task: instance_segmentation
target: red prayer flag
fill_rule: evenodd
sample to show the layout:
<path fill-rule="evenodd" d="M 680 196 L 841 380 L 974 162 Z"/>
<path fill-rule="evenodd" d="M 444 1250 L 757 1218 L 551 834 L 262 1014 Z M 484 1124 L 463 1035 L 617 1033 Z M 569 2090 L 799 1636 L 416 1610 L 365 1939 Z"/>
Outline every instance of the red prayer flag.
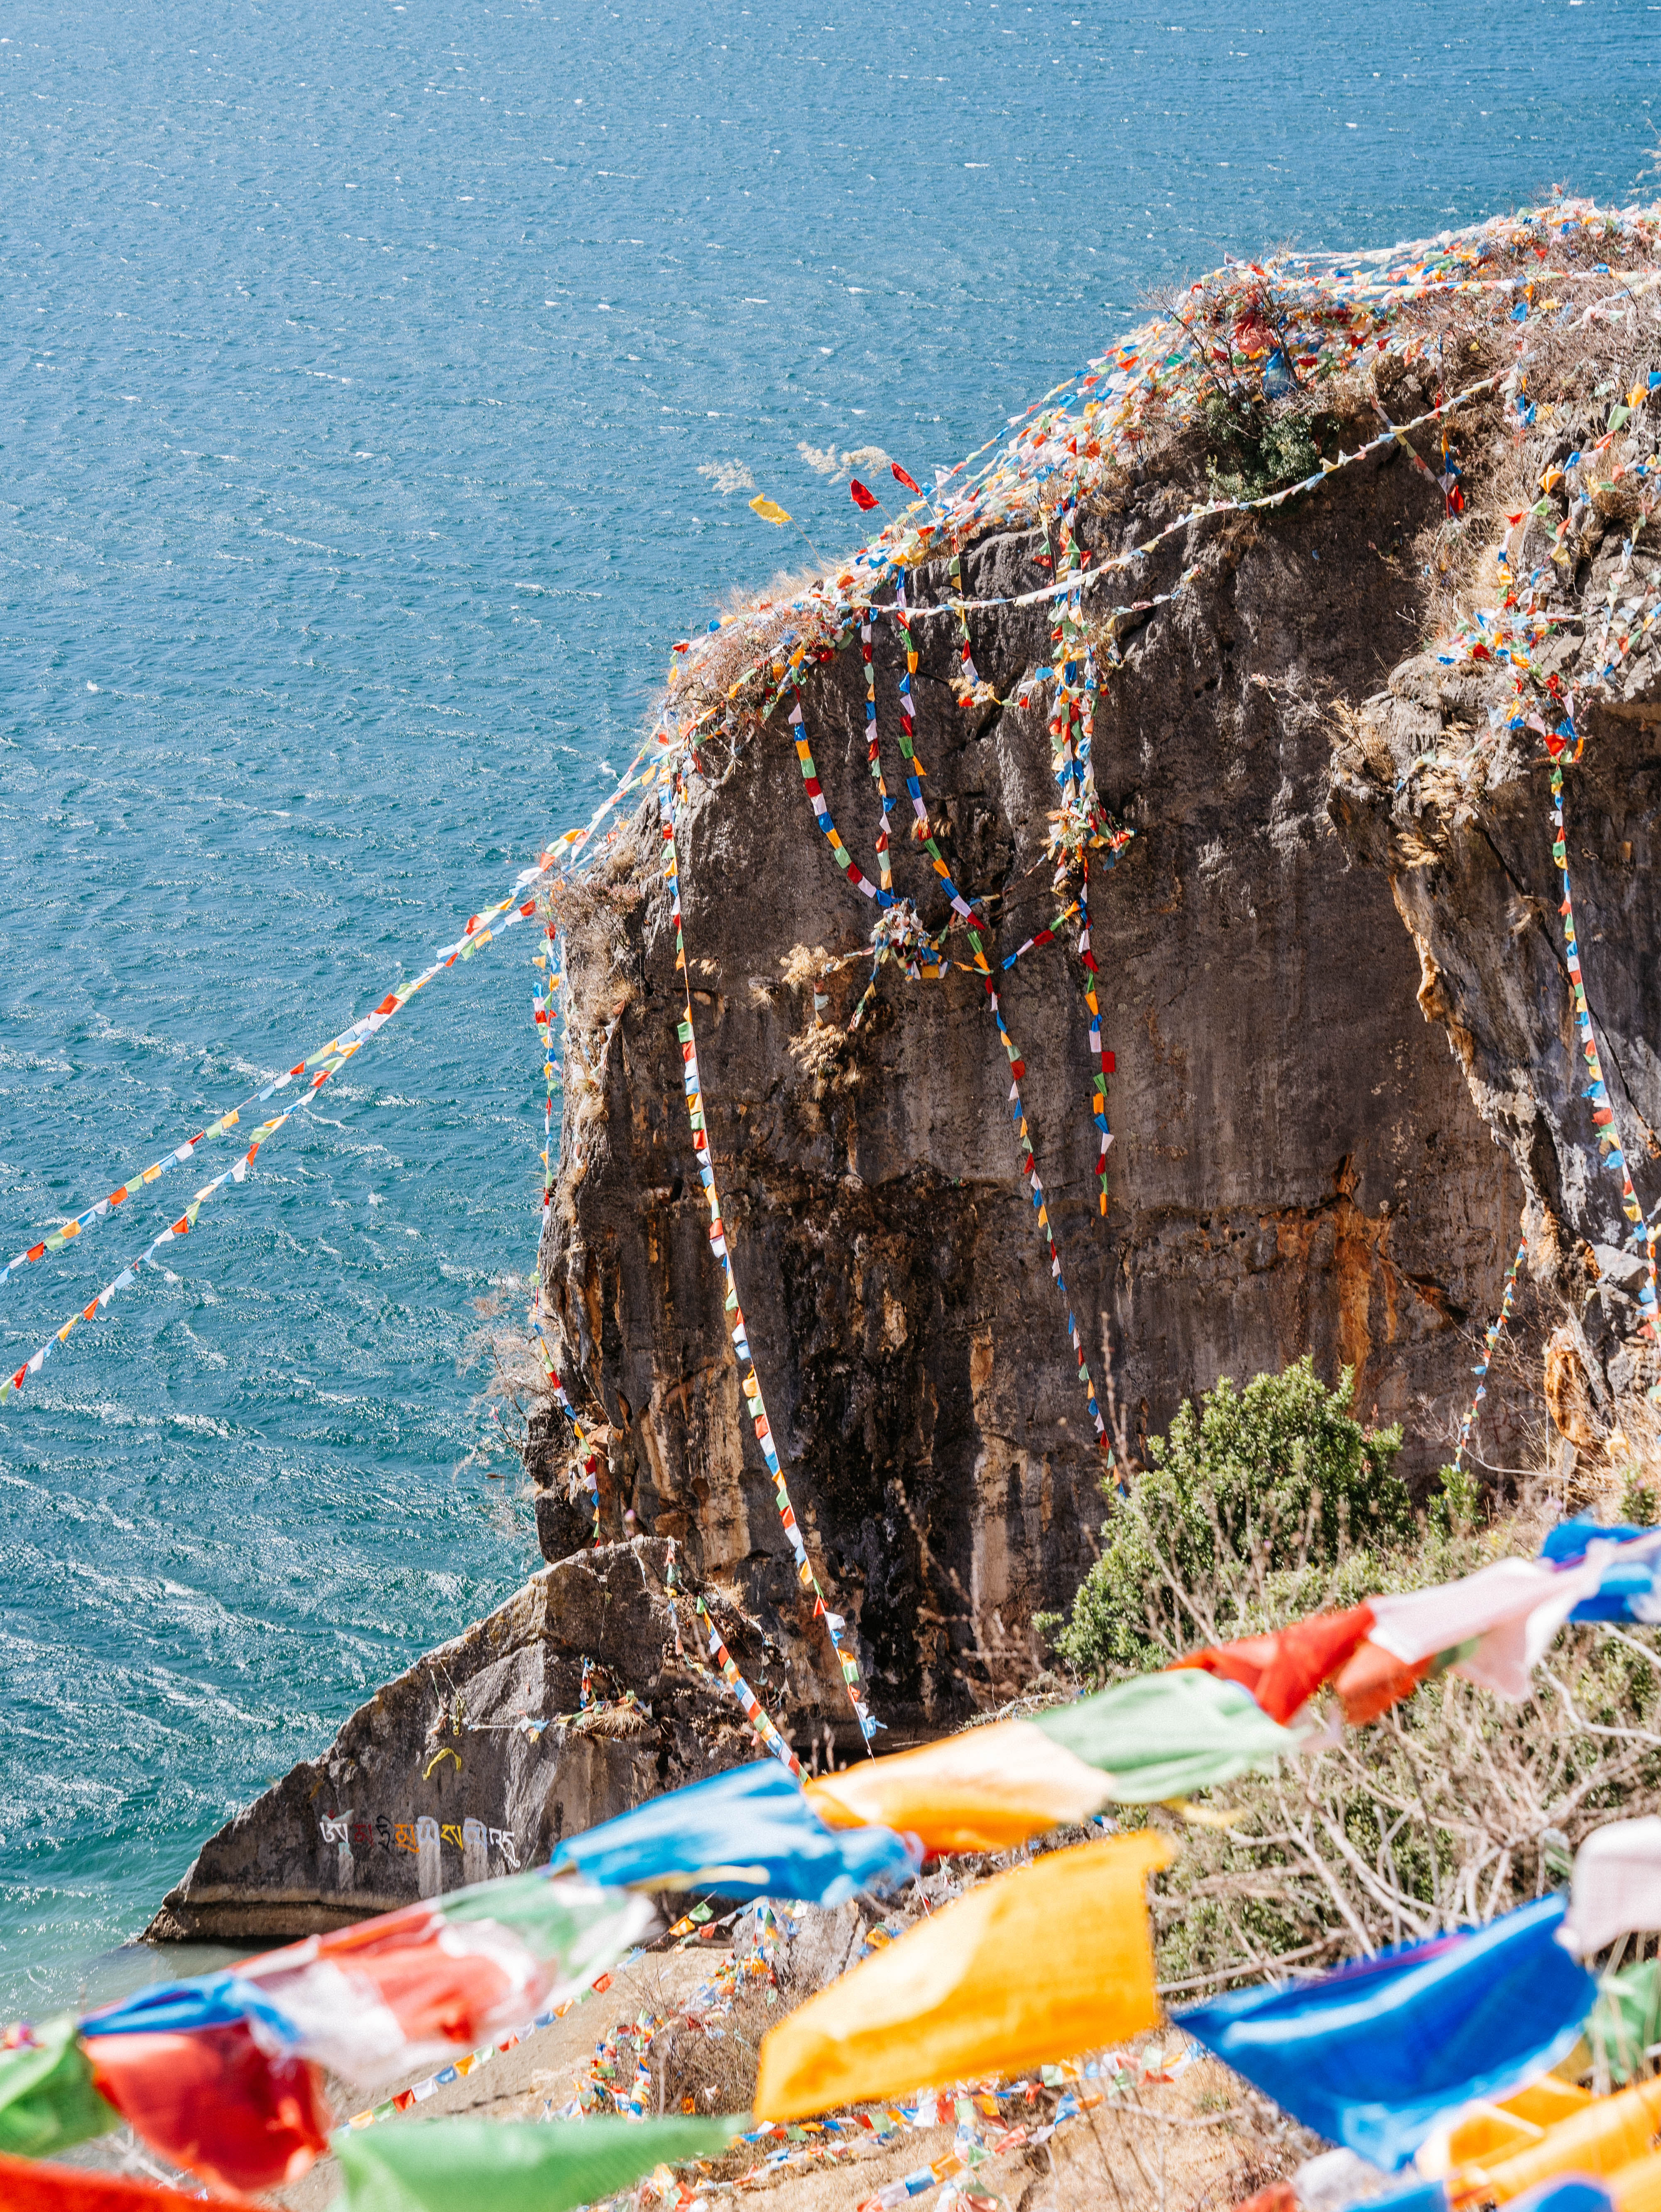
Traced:
<path fill-rule="evenodd" d="M 331 2118 L 317 2069 L 305 2061 L 271 2058 L 256 2044 L 246 2021 L 182 2032 L 146 2032 L 97 2037 L 91 2051 L 94 2087 L 154 2150 L 218 2186 L 234 2191 L 269 2188 L 298 2179 L 326 2148 Z"/>
<path fill-rule="evenodd" d="M 921 488 L 909 474 L 897 463 L 891 462 L 891 468 L 893 477 L 903 485 L 921 496 Z"/>
<path fill-rule="evenodd" d="M 1365 1604 L 1345 1612 L 1317 1613 L 1274 1633 L 1250 1637 L 1189 1655 L 1174 1663 L 1177 1668 L 1196 1668 L 1244 1687 L 1270 1718 L 1285 1724 L 1321 1686 L 1347 1666 L 1374 1625 L 1372 1607 Z"/>
<path fill-rule="evenodd" d="M 850 495 L 855 505 L 862 511 L 867 512 L 877 507 L 879 502 L 875 494 L 856 478 L 850 482 Z"/>
<path fill-rule="evenodd" d="M 1346 1723 L 1357 1727 L 1376 1719 L 1416 1690 L 1435 1663 L 1433 1656 L 1409 1665 L 1374 1642 L 1363 1641 L 1340 1673 L 1335 1686 Z"/>
<path fill-rule="evenodd" d="M 204 2200 L 198 2196 L 134 2178 L 0 2154 L 0 2200 L 10 2212 L 203 2212 Z M 252 2204 L 245 2197 L 220 2197 L 215 2203 L 226 2207 Z"/>

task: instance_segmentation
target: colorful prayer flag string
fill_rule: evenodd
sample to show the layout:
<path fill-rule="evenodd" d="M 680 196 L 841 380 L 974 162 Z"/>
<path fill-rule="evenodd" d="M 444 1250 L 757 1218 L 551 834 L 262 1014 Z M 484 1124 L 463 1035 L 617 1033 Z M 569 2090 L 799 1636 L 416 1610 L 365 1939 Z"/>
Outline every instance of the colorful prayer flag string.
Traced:
<path fill-rule="evenodd" d="M 21 1391 L 27 1378 L 39 1373 L 52 1351 L 64 1342 L 79 1323 L 98 1317 L 118 1292 L 133 1285 L 139 1269 L 152 1262 L 161 1248 L 193 1230 L 201 1206 L 228 1183 L 234 1186 L 242 1184 L 259 1149 L 290 1117 L 297 1107 L 290 1107 L 282 1115 L 259 1127 L 244 1156 L 197 1192 L 179 1218 L 164 1230 L 139 1255 L 129 1262 L 98 1295 L 69 1320 L 0 1384 L 0 1401 Z"/>
<path fill-rule="evenodd" d="M 242 1115 L 306 1074 L 311 1077 L 307 1090 L 313 1092 L 437 976 L 459 963 L 465 963 L 535 910 L 538 898 L 524 895 L 532 885 L 568 872 L 609 813 L 632 788 L 651 783 L 658 772 L 655 760 L 641 773 L 650 752 L 672 740 L 655 729 L 637 750 L 624 776 L 585 825 L 566 832 L 517 878 L 504 898 L 469 919 L 459 938 L 438 951 L 424 971 L 386 994 L 371 1012 L 151 1165 L 16 1255 L 0 1272 L 2 1285 L 17 1271 L 59 1250 L 176 1165 L 190 1158 L 197 1147 L 239 1127 Z"/>
<path fill-rule="evenodd" d="M 690 979 L 685 956 L 672 793 L 666 788 L 660 802 L 675 935 L 675 963 L 683 982 L 685 1011 L 678 1029 L 684 1062 L 684 1082 L 695 1153 L 711 1218 L 709 1242 L 721 1270 L 726 1287 L 725 1307 L 745 1401 L 768 1471 L 772 1477 L 780 1517 L 795 1557 L 800 1583 L 813 1594 L 815 1615 L 824 1620 L 867 1753 L 872 1737 L 883 1724 L 874 1719 L 861 1693 L 856 1660 L 844 1649 L 845 1620 L 829 1607 L 806 1550 L 775 1443 L 739 1299 L 713 1168 L 693 1024 Z"/>
<path fill-rule="evenodd" d="M 732 1691 L 758 1741 L 800 1781 L 802 1771 L 797 1757 L 738 1669 L 701 1596 L 696 1600 L 696 1607 L 708 1638 L 708 1649 L 726 1683 Z"/>
<path fill-rule="evenodd" d="M 1066 1324 L 1099 1448 L 1111 1464 L 1114 1455 L 1097 1399 L 1062 1270 L 1061 1257 L 1036 1159 L 1019 1085 L 1025 1068 L 1016 1051 L 1003 1016 L 995 981 L 986 961 L 977 931 L 969 933 L 983 986 L 1008 1060 L 1011 1075 L 1010 1109 L 1022 1162 L 1022 1172 L 1028 1182 L 1039 1229 L 1046 1242 L 1051 1273 L 1066 1314 Z"/>
<path fill-rule="evenodd" d="M 868 767 L 879 797 L 880 816 L 876 842 L 881 889 L 892 891 L 892 879 L 890 848 L 889 818 L 894 803 L 886 787 L 880 757 L 873 653 L 871 611 L 868 607 L 863 611 L 860 629 L 862 659 L 866 680 L 866 714 Z"/>
<path fill-rule="evenodd" d="M 1656 1226 L 1639 1205 L 1615 1121 L 1588 1007 L 1575 926 L 1564 827 L 1562 769 L 1555 760 L 1551 771 L 1553 838 L 1552 856 L 1560 871 L 1563 895 L 1561 907 L 1576 1024 L 1585 1063 L 1585 1094 L 1591 1107 L 1599 1156 L 1621 1184 L 1621 1212 L 1633 1226 L 1628 1245 L 1645 1250 L 1648 1279 L 1640 1285 L 1639 1300 L 1644 1317 L 1639 1332 L 1661 1345 L 1658 1327 Z"/>
<path fill-rule="evenodd" d="M 1510 1317 L 1518 1285 L 1520 1267 L 1527 1251 L 1526 1237 L 1520 1241 L 1506 1280 L 1500 1311 L 1488 1330 L 1481 1362 L 1473 1370 L 1477 1381 L 1474 1398 L 1463 1419 L 1453 1465 L 1460 1468 L 1487 1394 L 1486 1377 L 1498 1341 Z"/>

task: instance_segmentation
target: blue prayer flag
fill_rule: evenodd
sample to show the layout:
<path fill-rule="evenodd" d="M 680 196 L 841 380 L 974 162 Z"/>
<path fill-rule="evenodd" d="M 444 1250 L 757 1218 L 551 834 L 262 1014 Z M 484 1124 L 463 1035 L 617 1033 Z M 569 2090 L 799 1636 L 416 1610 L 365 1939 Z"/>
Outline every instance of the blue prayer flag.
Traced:
<path fill-rule="evenodd" d="M 1475 2099 L 1499 2099 L 1555 2063 L 1572 2045 L 1597 1996 L 1597 1983 L 1556 1940 L 1567 1901 L 1558 1894 L 1501 1917 L 1485 1928 L 1447 1935 L 1348 1965 L 1325 1976 L 1233 1993 L 1177 2014 L 1184 2029 L 1305 2125 L 1388 2171 L 1402 2167 L 1447 2112 Z"/>
<path fill-rule="evenodd" d="M 836 1905 L 863 1889 L 885 1890 L 908 1880 L 921 1864 L 921 1854 L 890 1828 L 874 1826 L 833 1831 L 814 1813 L 800 1789 L 776 1760 L 757 1762 L 654 1798 L 612 1820 L 562 1842 L 554 1866 L 575 1865 L 591 1879 L 609 1886 L 704 1890 L 734 1899 L 769 1896 Z"/>

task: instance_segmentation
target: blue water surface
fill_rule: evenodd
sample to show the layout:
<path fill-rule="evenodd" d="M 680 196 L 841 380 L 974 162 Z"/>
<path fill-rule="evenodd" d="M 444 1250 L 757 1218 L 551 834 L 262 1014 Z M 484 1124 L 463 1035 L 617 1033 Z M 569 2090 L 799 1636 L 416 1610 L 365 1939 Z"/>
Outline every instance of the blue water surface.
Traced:
<path fill-rule="evenodd" d="M 538 0 L 12 0 L 0 39 L 4 348 L 0 352 L 0 1261 L 362 1013 L 596 799 L 630 752 L 674 637 L 805 549 L 747 507 L 765 489 L 827 550 L 855 536 L 845 480 L 880 447 L 919 472 L 956 459 L 1134 319 L 1158 286 L 1278 240 L 1349 247 L 1427 234 L 1541 195 L 1554 181 L 1623 200 L 1647 185 L 1661 8 L 1601 0 L 1399 0 L 1390 8 L 1003 0 L 660 9 Z M 109 1961 L 222 1817 L 328 1735 L 375 1684 L 503 1597 L 536 1561 L 516 1467 L 487 1426 L 468 1344 L 533 1255 L 542 1127 L 526 931 L 435 984 L 262 1153 L 255 1175 L 0 1413 L 0 2014 L 109 1984 Z M 0 1295 L 0 1354 L 11 1367 L 97 1290 L 226 1158 L 204 1154 Z"/>

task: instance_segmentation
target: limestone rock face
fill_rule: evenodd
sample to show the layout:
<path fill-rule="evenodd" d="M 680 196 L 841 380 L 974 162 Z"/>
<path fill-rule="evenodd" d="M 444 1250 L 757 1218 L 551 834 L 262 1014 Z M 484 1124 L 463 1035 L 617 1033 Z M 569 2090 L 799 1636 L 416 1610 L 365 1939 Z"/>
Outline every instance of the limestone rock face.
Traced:
<path fill-rule="evenodd" d="M 1640 1337 L 1647 1263 L 1621 1212 L 1621 1182 L 1600 1155 L 1603 1127 L 1616 1133 L 1641 1205 L 1653 1208 L 1661 1142 L 1661 981 L 1652 951 L 1661 936 L 1661 657 L 1642 646 L 1621 660 L 1609 697 L 1588 696 L 1575 718 L 1585 750 L 1564 767 L 1564 833 L 1584 988 L 1609 1100 L 1603 1110 L 1587 1097 L 1584 1046 L 1577 1029 L 1551 818 L 1550 764 L 1536 733 L 1500 724 L 1467 775 L 1453 775 L 1436 759 L 1455 724 L 1487 732 L 1490 706 L 1512 712 L 1502 671 L 1482 678 L 1418 657 L 1399 665 L 1335 757 L 1332 811 L 1345 836 L 1388 884 L 1419 955 L 1421 1003 L 1448 1036 L 1480 1110 L 1504 1143 L 1524 1191 L 1532 1275 L 1567 1314 L 1545 1362 L 1546 1399 L 1559 1432 L 1584 1452 L 1657 1374 L 1656 1350 Z M 1562 632 L 1551 651 L 1566 687 L 1595 672 L 1604 653 L 1608 592 L 1628 574 L 1619 541 L 1602 540 L 1571 562 L 1560 592 Z"/>
<path fill-rule="evenodd" d="M 302 1763 L 210 1838 L 146 1931 L 150 1939 L 260 1943 L 335 1927 L 429 1896 L 548 1862 L 563 1835 L 587 1829 L 657 1792 L 759 1755 L 727 1689 L 697 1661 L 697 1622 L 684 1589 L 672 1616 L 664 1585 L 668 1545 L 643 1540 L 593 1551 L 541 1571 L 496 1612 L 424 1657 L 351 1717 L 319 1759 Z M 761 1694 L 772 1692 L 779 1656 L 723 1608 L 718 1617 L 735 1659 Z M 590 1662 L 591 1710 L 580 1711 L 585 1659 Z"/>
<path fill-rule="evenodd" d="M 1068 1312 L 1127 1457 L 1195 1391 L 1312 1354 L 1326 1377 L 1351 1366 L 1362 1417 L 1409 1424 L 1409 1473 L 1436 1466 L 1469 1389 L 1470 1341 L 1493 1314 L 1516 1240 L 1523 1188 L 1421 992 L 1421 959 L 1352 815 L 1328 811 L 1334 740 L 1427 623 L 1424 580 L 1395 552 L 1440 512 L 1440 496 L 1391 452 L 1273 514 L 1208 518 L 1086 599 L 1104 629 L 1092 757 L 1098 790 L 1135 841 L 1088 884 L 1115 1131 L 1106 1218 L 1097 1213 L 1091 1060 L 1074 916 L 999 979 L 1068 1296 L 1058 1293 L 1010 1120 L 1008 1066 L 960 931 L 942 978 L 910 983 L 885 966 L 859 1029 L 849 1022 L 871 975 L 872 907 L 847 881 L 816 822 L 782 708 L 758 727 L 703 742 L 678 838 L 688 964 L 709 1138 L 743 1307 L 776 1441 L 821 1583 L 853 1625 L 873 1709 L 902 1737 L 1019 1688 L 1037 1664 L 1033 1613 L 1066 1605 L 1092 1559 L 1103 1470 L 1067 1332 Z M 573 1395 L 610 1429 L 601 1503 L 606 1526 L 670 1534 L 778 1635 L 798 1698 L 855 1745 L 840 1682 L 794 1566 L 739 1391 L 683 1097 L 679 985 L 658 820 L 644 811 L 565 917 L 572 1000 L 561 1173 L 540 1262 Z M 917 619 L 916 744 L 933 818 L 957 884 L 983 908 L 995 967 L 1056 916 L 1043 841 L 1055 792 L 1046 722 L 1051 616 L 1044 604 L 973 613 L 972 655 L 1003 705 L 960 707 L 956 617 Z M 839 836 L 870 873 L 879 811 L 867 757 L 864 670 L 857 639 L 801 673 L 805 732 Z M 898 632 L 879 615 L 872 663 L 891 815 L 893 884 L 936 927 L 947 900 L 915 842 L 897 747 Z M 1195 493 L 1152 478 L 1078 526 L 1097 557 L 1143 539 Z M 984 599 L 1032 589 L 1043 540 L 1007 534 L 964 552 L 964 591 Z M 914 606 L 940 606 L 950 588 L 943 561 L 910 580 Z M 1113 599 L 1152 601 L 1194 571 L 1177 600 L 1107 617 Z M 557 1455 L 544 1425 L 532 1462 Z"/>

